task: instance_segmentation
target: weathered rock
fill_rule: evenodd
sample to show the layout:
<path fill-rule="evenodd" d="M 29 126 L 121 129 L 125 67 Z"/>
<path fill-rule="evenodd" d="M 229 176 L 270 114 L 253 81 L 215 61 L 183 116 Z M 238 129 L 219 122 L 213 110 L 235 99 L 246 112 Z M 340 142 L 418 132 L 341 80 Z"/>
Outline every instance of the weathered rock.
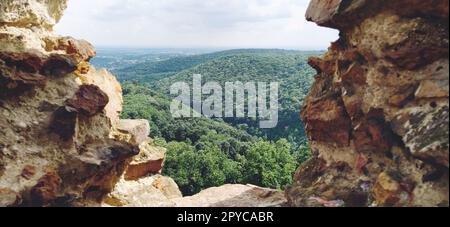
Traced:
<path fill-rule="evenodd" d="M 125 180 L 135 180 L 150 174 L 155 174 L 160 173 L 163 167 L 164 163 L 166 150 L 165 148 L 155 147 L 152 146 L 147 143 L 143 143 L 140 147 L 140 151 L 139 155 L 135 156 L 130 164 L 129 164 L 125 174 Z"/>
<path fill-rule="evenodd" d="M 403 138 L 405 145 L 414 156 L 418 158 L 449 167 L 449 139 L 449 106 L 443 106 L 434 108 L 430 107 L 419 107 L 407 109 L 401 113 L 393 121 L 394 130 Z"/>
<path fill-rule="evenodd" d="M 30 193 L 31 199 L 32 204 L 41 206 L 49 203 L 56 199 L 57 196 L 60 191 L 60 189 L 62 181 L 59 175 L 55 172 L 48 172 L 40 179 L 36 185 L 32 188 Z"/>
<path fill-rule="evenodd" d="M 91 44 L 84 40 L 77 40 L 71 37 L 51 37 L 45 40 L 46 45 L 45 48 L 48 51 L 62 51 L 68 54 L 77 64 L 83 61 L 88 61 L 97 54 L 96 53 L 95 49 Z"/>
<path fill-rule="evenodd" d="M 45 62 L 40 70 L 40 73 L 47 76 L 62 76 L 75 71 L 77 69 L 77 65 L 78 63 L 74 61 L 74 60 L 67 56 L 62 55 L 58 55 L 52 54 Z"/>
<path fill-rule="evenodd" d="M 449 144 L 448 135 L 448 98 L 449 64 L 448 55 L 449 39 L 448 34 L 449 2 L 444 0 L 399 0 L 395 1 L 341 0 L 312 0 L 305 17 L 319 25 L 339 29 L 340 37 L 322 58 L 312 57 L 308 63 L 317 70 L 316 80 L 304 105 L 302 116 L 315 158 L 300 167 L 294 178 L 294 184 L 287 189 L 289 204 L 295 206 L 322 206 L 326 205 L 361 206 L 375 205 L 382 206 L 448 206 L 449 197 L 448 188 Z M 350 191 L 354 196 L 349 196 Z"/>
<path fill-rule="evenodd" d="M 34 166 L 28 165 L 27 167 L 26 165 L 22 171 L 22 172 L 21 176 L 26 179 L 29 180 L 36 174 L 36 168 Z"/>
<path fill-rule="evenodd" d="M 63 14 L 63 12 L 67 6 L 66 0 L 56 1 L 32 0 L 14 1 L 16 0 L 2 0 L 2 7 L 0 17 L 0 25 L 5 24 L 13 26 L 20 27 L 42 26 L 48 29 L 50 29 L 59 21 Z"/>
<path fill-rule="evenodd" d="M 152 186 L 156 188 L 162 192 L 168 199 L 174 199 L 181 198 L 182 194 L 178 187 L 178 186 L 175 181 L 171 178 L 158 175 L 156 175 L 154 182 L 153 181 Z"/>
<path fill-rule="evenodd" d="M 400 180 L 401 176 L 395 176 L 395 173 L 390 173 L 384 172 L 379 175 L 377 180 L 373 189 L 373 192 L 377 202 L 377 206 L 407 206 L 412 198 L 412 192 L 410 188 L 408 192 L 404 190 L 408 190 L 408 187 L 403 185 L 393 178 Z"/>
<path fill-rule="evenodd" d="M 286 195 L 290 206 L 305 207 L 322 207 L 328 205 L 320 201 L 331 201 L 338 202 L 339 206 L 356 207 L 368 206 L 368 202 L 369 192 L 367 188 L 370 184 L 363 175 L 352 175 L 353 168 L 347 163 L 342 161 L 331 164 L 327 163 L 323 158 L 313 158 L 302 165 L 297 171 L 294 177 L 295 182 L 293 186 L 288 187 L 286 191 Z"/>
<path fill-rule="evenodd" d="M 416 0 L 377 1 L 363 0 L 352 0 L 348 1 L 344 0 L 312 0 L 307 11 L 306 16 L 307 19 L 316 23 L 319 25 L 329 27 L 342 29 L 354 27 L 357 24 L 364 20 L 384 11 L 395 11 L 395 13 L 404 16 L 430 16 L 442 19 L 449 18 L 448 2 L 441 0 L 430 0 L 426 1 Z"/>
<path fill-rule="evenodd" d="M 111 121 L 113 125 L 119 125 L 119 117 L 122 110 L 123 101 L 122 94 L 122 89 L 120 84 L 114 76 L 109 72 L 105 69 L 98 70 L 88 65 L 82 64 L 81 68 L 82 67 L 87 67 L 85 74 L 77 75 L 84 83 L 89 84 L 93 84 L 97 86 L 108 96 L 109 100 L 108 104 L 104 107 L 105 114 Z"/>
<path fill-rule="evenodd" d="M 396 138 L 394 134 L 391 130 L 389 126 L 385 121 L 384 116 L 384 111 L 380 109 L 372 109 L 365 115 L 365 119 L 357 126 L 353 130 L 353 134 L 355 147 L 358 152 L 373 151 L 383 153 L 390 152 L 393 144 Z"/>
<path fill-rule="evenodd" d="M 80 155 L 75 155 L 70 158 L 71 165 L 67 166 L 61 166 L 59 170 L 60 175 L 66 185 L 66 187 L 58 197 L 64 197 L 66 195 L 76 196 L 77 203 L 87 205 L 91 201 L 100 203 L 106 194 L 113 190 L 114 186 L 120 179 L 131 157 L 138 154 L 139 149 L 132 145 L 122 142 L 106 139 L 107 140 L 84 144 L 79 149 Z M 80 195 L 79 189 L 83 189 Z M 71 205 L 65 204 L 62 205 Z"/>
<path fill-rule="evenodd" d="M 225 186 L 210 188 L 205 190 L 196 195 L 177 199 L 173 199 L 177 207 L 282 207 L 287 205 L 285 197 L 283 192 L 275 190 L 262 188 L 250 185 L 223 185 Z"/>
<path fill-rule="evenodd" d="M 283 192 L 275 190 L 262 188 L 251 185 L 224 185 L 224 186 L 207 189 L 194 196 L 181 198 L 173 200 L 177 207 L 281 207 L 286 206 L 286 199 Z"/>
<path fill-rule="evenodd" d="M 34 86 L 41 86 L 46 84 L 47 78 L 39 74 L 40 69 L 43 63 L 43 59 L 39 56 L 34 54 L 24 53 L 26 54 L 21 54 L 6 52 L 0 52 L 0 89 L 2 89 L 3 96 L 9 96 L 8 93 L 11 94 L 18 93 L 22 91 L 27 90 Z"/>
<path fill-rule="evenodd" d="M 388 103 L 394 107 L 402 108 L 400 107 L 402 107 L 410 101 L 414 99 L 414 94 L 415 86 L 408 86 L 404 88 L 406 89 L 399 89 L 397 94 L 394 94 L 389 98 Z"/>
<path fill-rule="evenodd" d="M 123 179 L 118 183 L 116 184 L 114 190 L 103 200 L 103 206 L 126 207 L 172 207 L 176 204 L 170 200 L 181 196 L 181 193 L 174 181 L 169 178 L 158 175 L 153 176 L 142 178 L 135 181 L 127 181 Z"/>
<path fill-rule="evenodd" d="M 13 206 L 18 204 L 20 200 L 18 193 L 10 189 L 4 188 L 0 188 L 0 207 Z"/>
<path fill-rule="evenodd" d="M 362 0 L 354 1 L 332 0 L 320 0 L 316 1 L 311 1 L 311 2 L 307 11 L 306 17 L 308 20 L 316 22 L 319 25 L 333 27 L 337 28 L 340 26 L 345 26 L 345 24 L 340 21 L 342 17 L 346 17 L 353 16 L 352 19 L 356 19 L 358 15 L 354 15 L 356 11 L 369 4 L 367 3 L 371 1 Z"/>
<path fill-rule="evenodd" d="M 449 96 L 449 81 L 447 80 L 425 80 L 420 83 L 420 84 L 415 94 L 415 97 L 420 98 L 448 98 Z"/>
<path fill-rule="evenodd" d="M 305 107 L 302 117 L 306 123 L 306 130 L 311 139 L 345 146 L 349 144 L 350 138 L 351 122 L 343 104 L 339 100 L 325 99 L 325 100 L 314 103 Z"/>
<path fill-rule="evenodd" d="M 73 138 L 76 132 L 77 118 L 77 113 L 75 112 L 68 111 L 66 107 L 59 107 L 53 114 L 52 118 L 52 123 L 50 124 L 49 131 L 58 135 L 61 139 L 66 141 Z"/>
<path fill-rule="evenodd" d="M 139 145 L 142 143 L 147 141 L 148 136 L 150 132 L 150 126 L 148 121 L 146 120 L 120 120 L 119 124 L 117 126 L 117 130 L 121 133 L 125 134 L 125 136 L 130 135 L 131 135 L 131 138 L 127 139 L 128 138 L 123 138 L 126 140 L 137 145 Z M 122 137 L 123 135 L 118 134 L 117 137 Z"/>
<path fill-rule="evenodd" d="M 139 151 L 138 144 L 130 144 L 125 141 L 109 139 L 114 133 L 122 107 L 121 88 L 116 79 L 106 71 L 96 71 L 86 62 L 95 55 L 95 50 L 89 43 L 53 34 L 52 27 L 59 20 L 66 5 L 66 0 L 26 0 L 20 1 L 2 0 L 0 10 L 0 186 L 0 206 L 94 206 L 99 205 L 104 196 L 109 193 L 125 171 L 127 165 Z"/>
<path fill-rule="evenodd" d="M 88 116 L 93 116 L 97 114 L 105 108 L 109 101 L 109 97 L 96 85 L 82 85 L 76 93 L 74 97 L 66 101 L 67 108 L 72 109 L 76 112 Z"/>

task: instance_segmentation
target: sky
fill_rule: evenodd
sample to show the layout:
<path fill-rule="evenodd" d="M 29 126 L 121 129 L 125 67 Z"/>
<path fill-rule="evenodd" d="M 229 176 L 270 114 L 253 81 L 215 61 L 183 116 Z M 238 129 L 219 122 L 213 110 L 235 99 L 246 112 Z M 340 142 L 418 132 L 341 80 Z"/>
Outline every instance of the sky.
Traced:
<path fill-rule="evenodd" d="M 304 16 L 310 0 L 73 0 L 68 2 L 68 8 L 60 22 L 54 29 L 57 33 L 87 40 L 99 47 L 134 47 L 157 48 L 281 48 L 311 50 L 326 49 L 332 41 L 336 40 L 339 33 L 335 30 L 320 27 L 311 22 L 307 22 Z"/>

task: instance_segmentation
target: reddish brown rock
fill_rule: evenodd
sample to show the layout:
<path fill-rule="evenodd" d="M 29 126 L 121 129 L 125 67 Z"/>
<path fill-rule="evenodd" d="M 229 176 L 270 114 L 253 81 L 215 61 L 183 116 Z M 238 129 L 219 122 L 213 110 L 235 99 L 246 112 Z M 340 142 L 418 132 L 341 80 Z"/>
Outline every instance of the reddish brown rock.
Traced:
<path fill-rule="evenodd" d="M 366 83 L 366 70 L 358 64 L 357 63 L 353 63 L 355 64 L 350 65 L 347 70 L 343 73 L 342 77 L 342 81 L 345 83 L 359 85 L 365 85 Z"/>
<path fill-rule="evenodd" d="M 379 109 L 372 109 L 365 117 L 364 121 L 355 128 L 353 133 L 354 137 L 354 141 L 357 151 L 361 152 L 365 151 L 380 152 L 384 153 L 390 151 L 394 141 L 395 137 L 390 128 L 385 121 L 384 116 L 383 110 Z"/>
<path fill-rule="evenodd" d="M 0 52 L 0 89 L 4 90 L 1 95 L 8 95 L 7 93 L 13 95 L 17 95 L 24 91 L 28 90 L 34 86 L 42 86 L 46 84 L 47 78 L 39 74 L 39 71 L 43 61 L 42 57 L 35 54 L 25 53 L 21 54 L 15 53 Z"/>
<path fill-rule="evenodd" d="M 108 103 L 109 99 L 107 95 L 95 85 L 82 85 L 77 92 L 73 98 L 66 101 L 66 106 L 73 109 L 79 113 L 88 116 L 92 116 L 97 114 L 103 110 Z"/>
<path fill-rule="evenodd" d="M 301 181 L 295 183 L 297 183 L 301 185 L 301 186 L 306 187 L 309 185 L 313 184 L 316 179 L 324 174 L 327 168 L 327 164 L 325 160 L 320 158 L 314 158 L 302 164 L 296 172 L 294 178 L 295 179 L 301 179 Z"/>
<path fill-rule="evenodd" d="M 351 1 L 343 0 L 312 0 L 308 8 L 306 15 L 307 20 L 315 22 L 319 25 L 328 27 L 337 28 L 352 27 L 351 23 L 356 23 L 361 20 L 366 16 L 370 15 L 376 12 L 381 8 L 381 4 L 376 1 L 362 0 L 349 0 Z"/>
<path fill-rule="evenodd" d="M 83 61 L 88 61 L 96 55 L 95 48 L 88 42 L 84 40 L 77 40 L 71 37 L 61 37 L 55 38 L 46 39 L 46 49 L 49 51 L 64 51 L 74 59 L 77 64 Z"/>
<path fill-rule="evenodd" d="M 312 0 L 308 8 L 306 16 L 307 20 L 315 22 L 319 25 L 323 26 L 332 27 L 337 27 L 337 17 L 343 16 L 345 11 L 348 6 L 356 2 L 357 6 L 352 7 L 362 7 L 366 1 L 354 1 L 332 0 Z"/>
<path fill-rule="evenodd" d="M 427 17 L 431 17 L 442 18 L 444 19 L 449 17 L 449 1 L 443 0 L 397 0 L 395 1 L 389 1 L 390 4 L 389 7 L 397 10 L 399 14 L 407 16 L 416 15 Z"/>
<path fill-rule="evenodd" d="M 0 61 L 7 67 L 11 68 L 11 71 L 16 72 L 20 72 L 32 75 L 36 75 L 39 74 L 49 76 L 58 76 L 65 75 L 74 71 L 77 69 L 77 65 L 82 62 L 81 60 L 77 60 L 73 53 L 71 54 L 52 54 L 49 56 L 45 56 L 41 54 L 35 53 L 20 52 L 16 53 L 10 52 L 0 52 Z"/>
<path fill-rule="evenodd" d="M 57 173 L 53 172 L 48 172 L 47 174 L 42 177 L 39 181 L 37 185 L 32 188 L 30 193 L 31 195 L 31 199 L 33 202 L 30 206 L 39 206 L 46 205 L 55 199 L 58 195 L 62 181 L 60 177 Z"/>
<path fill-rule="evenodd" d="M 347 163 L 343 162 L 328 163 L 323 159 L 315 157 L 314 158 L 302 164 L 294 176 L 294 185 L 290 186 L 286 189 L 286 195 L 289 205 L 297 207 L 335 207 L 339 206 L 356 207 L 368 206 L 369 202 L 369 193 L 366 188 L 367 183 L 359 179 L 359 176 L 352 175 L 352 169 Z"/>
<path fill-rule="evenodd" d="M 363 154 L 359 154 L 357 160 L 356 159 L 355 169 L 360 173 L 364 173 L 365 169 L 365 168 L 369 162 L 369 159 Z"/>
<path fill-rule="evenodd" d="M 327 99 L 306 106 L 302 114 L 302 118 L 306 124 L 306 130 L 313 141 L 318 141 L 332 143 L 343 146 L 348 146 L 350 140 L 351 122 L 349 117 L 345 110 L 345 108 L 341 102 L 337 100 Z"/>
<path fill-rule="evenodd" d="M 415 38 L 411 38 L 401 43 L 386 47 L 385 54 L 386 59 L 387 59 L 396 65 L 402 68 L 409 70 L 413 70 L 429 64 L 435 61 L 445 57 L 449 55 L 449 48 L 448 43 L 442 43 L 439 39 L 428 41 L 431 43 L 424 43 L 417 47 L 417 43 L 422 42 L 428 38 L 424 35 L 420 35 L 412 34 L 410 36 Z M 431 33 L 429 30 L 424 28 L 424 32 L 428 33 L 427 36 Z M 435 36 L 440 37 L 446 34 L 434 34 Z M 440 32 L 445 32 L 445 29 L 441 29 Z"/>
<path fill-rule="evenodd" d="M 159 159 L 161 160 L 153 160 L 141 163 L 130 163 L 130 164 L 127 169 L 125 177 L 126 180 L 135 180 L 145 176 L 149 174 L 153 174 L 160 173 L 163 167 L 164 159 Z"/>
<path fill-rule="evenodd" d="M 163 167 L 165 159 L 165 154 L 166 150 L 164 148 L 154 147 L 147 144 L 140 145 L 140 154 L 136 156 L 133 160 L 128 166 L 124 176 L 126 180 L 136 180 L 147 175 L 160 173 Z"/>
<path fill-rule="evenodd" d="M 361 107 L 362 107 L 363 102 L 362 97 L 356 94 L 352 93 L 352 90 L 349 91 L 349 89 L 345 88 L 343 99 L 344 105 L 346 109 L 347 112 L 352 120 L 359 118 L 363 115 Z"/>
<path fill-rule="evenodd" d="M 40 68 L 41 67 L 43 63 L 44 57 L 37 54 L 31 53 L 20 53 L 4 52 L 0 52 L 0 59 L 4 62 L 7 67 L 13 67 L 15 70 L 25 72 L 31 73 L 35 73 L 39 72 Z"/>
<path fill-rule="evenodd" d="M 323 59 L 316 57 L 312 57 L 308 59 L 308 64 L 312 67 L 317 70 L 318 73 L 325 73 L 329 75 L 333 73 L 336 67 L 335 60 L 336 59 L 331 59 L 329 60 Z"/>
<path fill-rule="evenodd" d="M 78 63 L 76 62 L 71 58 L 67 56 L 61 55 L 51 55 L 46 61 L 43 65 L 40 71 L 42 75 L 51 76 L 63 76 L 75 71 L 77 69 L 77 65 Z"/>

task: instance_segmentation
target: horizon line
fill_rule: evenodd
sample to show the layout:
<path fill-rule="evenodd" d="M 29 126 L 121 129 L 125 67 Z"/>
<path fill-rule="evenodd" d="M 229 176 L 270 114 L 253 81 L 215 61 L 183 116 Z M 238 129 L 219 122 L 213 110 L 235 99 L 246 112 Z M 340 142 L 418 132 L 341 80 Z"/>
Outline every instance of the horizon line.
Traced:
<path fill-rule="evenodd" d="M 172 46 L 142 46 L 110 45 L 94 45 L 96 49 L 100 48 L 117 49 L 170 49 L 174 50 L 181 49 L 189 49 L 196 50 L 194 49 L 200 50 L 198 49 L 211 50 L 227 50 L 250 49 L 256 49 L 277 50 L 285 50 L 308 51 L 326 51 L 327 49 L 328 48 L 316 47 L 237 47 L 225 47 L 203 46 L 184 46 L 186 47 L 180 46 L 176 47 Z"/>

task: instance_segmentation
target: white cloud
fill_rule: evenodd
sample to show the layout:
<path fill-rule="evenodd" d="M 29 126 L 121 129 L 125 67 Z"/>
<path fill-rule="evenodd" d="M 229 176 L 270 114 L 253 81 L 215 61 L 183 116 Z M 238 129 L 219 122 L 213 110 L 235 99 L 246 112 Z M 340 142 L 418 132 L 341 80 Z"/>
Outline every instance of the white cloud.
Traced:
<path fill-rule="evenodd" d="M 231 48 L 244 47 L 293 48 L 312 49 L 325 48 L 337 38 L 337 31 L 319 27 L 306 21 L 304 16 L 309 0 L 162 0 L 72 0 L 62 20 L 55 28 L 58 33 L 88 40 L 99 46 L 113 46 L 168 47 L 227 47 Z"/>

